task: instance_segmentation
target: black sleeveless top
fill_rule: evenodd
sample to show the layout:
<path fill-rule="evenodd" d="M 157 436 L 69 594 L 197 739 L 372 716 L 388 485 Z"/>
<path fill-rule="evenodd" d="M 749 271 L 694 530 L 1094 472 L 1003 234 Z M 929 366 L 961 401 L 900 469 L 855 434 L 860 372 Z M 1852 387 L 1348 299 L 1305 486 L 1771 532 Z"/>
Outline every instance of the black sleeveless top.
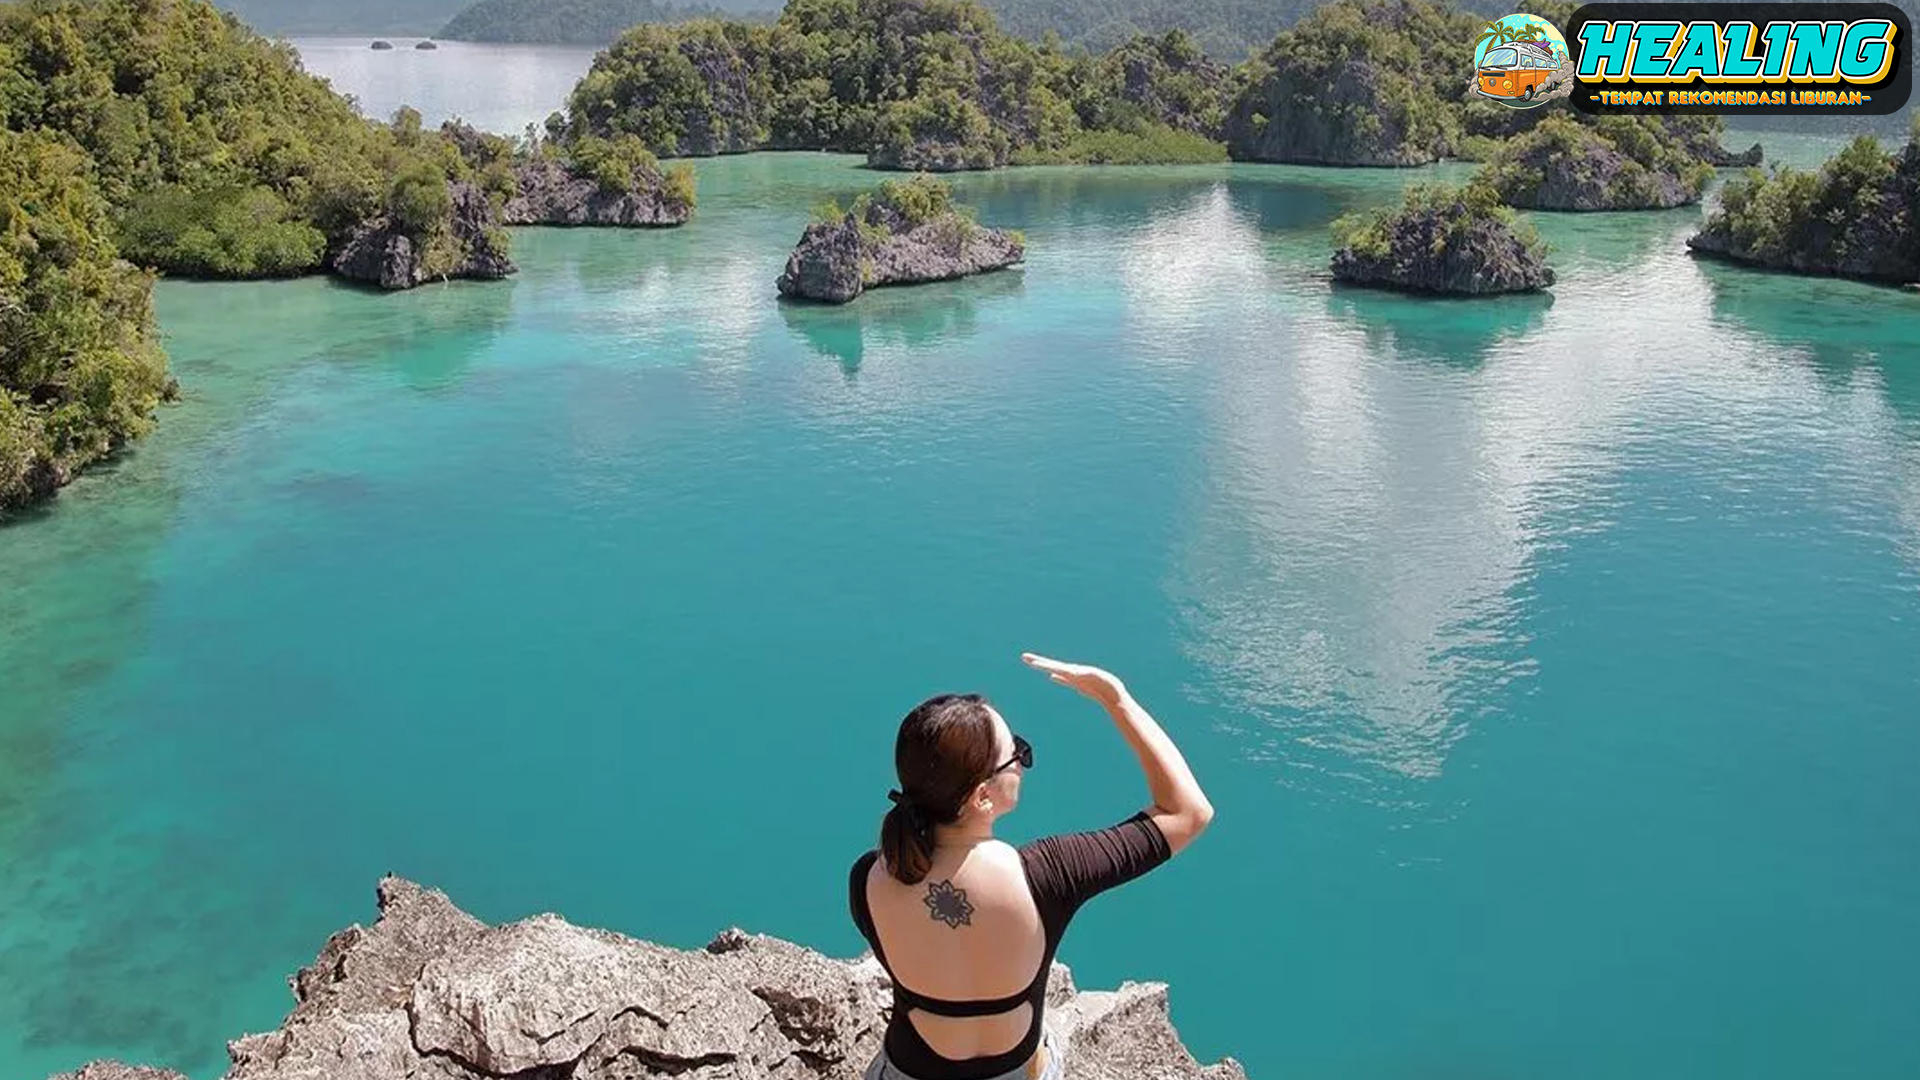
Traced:
<path fill-rule="evenodd" d="M 1046 837 L 1018 848 L 1023 869 L 1045 932 L 1045 951 L 1038 970 L 1027 988 L 1002 999 L 951 1001 L 930 998 L 906 988 L 894 977 L 873 923 L 866 893 L 866 879 L 880 852 L 870 850 L 855 861 L 850 874 L 850 906 L 853 920 L 891 980 L 895 1004 L 884 1038 L 885 1053 L 895 1066 L 918 1080 L 981 1080 L 1016 1070 L 1030 1059 L 1041 1043 L 1047 980 L 1058 946 L 1073 915 L 1088 898 L 1147 873 L 1172 857 L 1166 838 L 1145 810 L 1107 829 Z M 1004 1054 L 955 1060 L 939 1056 L 906 1017 L 909 1008 L 949 1017 L 983 1017 L 1012 1011 L 1024 1003 L 1031 1005 L 1031 1026 L 1020 1043 Z"/>

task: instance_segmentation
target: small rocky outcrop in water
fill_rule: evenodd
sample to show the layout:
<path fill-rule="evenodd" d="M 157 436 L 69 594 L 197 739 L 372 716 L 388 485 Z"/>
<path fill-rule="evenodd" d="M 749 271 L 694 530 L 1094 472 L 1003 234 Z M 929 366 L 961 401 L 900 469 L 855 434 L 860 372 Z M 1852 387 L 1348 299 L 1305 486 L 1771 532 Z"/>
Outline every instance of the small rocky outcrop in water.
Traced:
<path fill-rule="evenodd" d="M 1461 187 L 1430 185 L 1411 188 L 1403 206 L 1370 215 L 1349 215 L 1333 224 L 1338 248 L 1330 266 L 1335 279 L 1356 284 L 1414 292 L 1457 295 L 1483 295 L 1534 291 L 1554 284 L 1554 272 L 1546 265 L 1544 247 L 1529 228 L 1517 222 L 1511 210 L 1499 205 L 1498 194 L 1485 184 L 1476 183 Z"/>
<path fill-rule="evenodd" d="M 1859 136 L 1813 174 L 1785 169 L 1770 177 L 1753 170 L 1722 188 L 1719 206 L 1687 244 L 1696 253 L 1804 274 L 1841 276 L 1899 284 L 1920 281 L 1920 119 L 1915 119 L 1907 145 L 1891 153 L 1870 136 Z"/>
<path fill-rule="evenodd" d="M 953 279 L 1012 266 L 1024 259 L 1024 240 L 1019 234 L 982 227 L 951 203 L 950 189 L 938 180 L 923 176 L 908 181 L 883 183 L 878 197 L 864 196 L 845 214 L 831 206 L 805 230 L 776 285 L 783 296 L 837 303 L 851 301 L 867 288 Z"/>
<path fill-rule="evenodd" d="M 1491 156 L 1484 175 L 1507 205 L 1529 209 L 1581 211 L 1664 209 L 1697 202 L 1714 168 L 1668 134 L 1657 119 L 1634 116 L 1603 116 L 1586 125 L 1561 114 L 1546 117 L 1530 130 L 1507 141 Z"/>
<path fill-rule="evenodd" d="M 392 290 L 411 288 L 429 281 L 465 278 L 489 280 L 503 278 L 517 270 L 506 256 L 504 239 L 494 228 L 494 215 L 485 193 L 468 182 L 446 183 L 446 213 L 436 220 L 431 210 L 422 212 L 422 220 L 408 221 L 397 210 L 356 227 L 329 260 L 329 266 L 338 276 Z"/>
<path fill-rule="evenodd" d="M 1756 141 L 1745 151 L 1737 153 L 1721 148 L 1715 148 L 1711 156 L 1710 162 L 1717 167 L 1755 167 L 1761 164 L 1763 157 L 1763 146 Z"/>
<path fill-rule="evenodd" d="M 1469 93 L 1461 111 L 1464 134 L 1452 149 L 1453 158 L 1474 161 L 1490 161 L 1506 141 L 1526 134 L 1550 119 L 1568 120 L 1599 131 L 1625 123 L 1643 130 L 1623 142 L 1617 130 L 1606 136 L 1643 165 L 1657 165 L 1646 150 L 1655 148 L 1670 159 L 1665 171 L 1685 173 L 1685 164 L 1703 163 L 1716 167 L 1742 167 L 1760 164 L 1764 149 L 1757 142 L 1741 153 L 1727 150 L 1722 142 L 1726 132 L 1724 118 L 1718 114 L 1616 114 L 1599 117 L 1561 106 L 1547 105 L 1526 109 L 1508 107 Z"/>
<path fill-rule="evenodd" d="M 658 173 L 629 187 L 610 187 L 553 159 L 519 162 L 515 167 L 517 191 L 504 205 L 503 218 L 508 225 L 537 225 L 658 227 L 682 225 L 692 217 L 692 201 L 675 197 Z"/>
<path fill-rule="evenodd" d="M 692 168 L 683 163 L 665 171 L 639 138 L 627 136 L 612 140 L 585 137 L 560 145 L 548 143 L 522 147 L 503 137 L 480 132 L 463 123 L 449 120 L 440 130 L 489 186 L 503 195 L 501 218 L 508 225 L 659 227 L 681 225 L 691 219 L 697 201 Z"/>
<path fill-rule="evenodd" d="M 870 955 L 851 961 L 833 959 L 778 939 L 727 929 L 699 952 L 673 949 L 599 930 L 576 927 L 551 914 L 490 928 L 457 908 L 442 894 L 390 876 L 378 885 L 379 919 L 370 927 L 351 926 L 330 938 L 314 962 L 290 980 L 296 1004 L 278 1030 L 230 1041 L 227 1080 L 631 1080 L 672 1076 L 692 1080 L 858 1080 L 880 1044 L 890 1000 L 886 975 Z M 1183 1046 L 1170 1020 L 1166 985 L 1128 982 L 1113 991 L 1079 991 L 1065 966 L 1055 963 L 1049 979 L 1048 1010 L 1073 1080 L 1246 1080 L 1243 1068 L 1231 1058 L 1203 1067 Z M 176 1074 L 97 1061 L 56 1080 L 185 1080 Z"/>
<path fill-rule="evenodd" d="M 377 40 L 371 43 L 371 49 L 381 51 L 392 50 L 394 47 L 392 43 L 384 40 Z"/>

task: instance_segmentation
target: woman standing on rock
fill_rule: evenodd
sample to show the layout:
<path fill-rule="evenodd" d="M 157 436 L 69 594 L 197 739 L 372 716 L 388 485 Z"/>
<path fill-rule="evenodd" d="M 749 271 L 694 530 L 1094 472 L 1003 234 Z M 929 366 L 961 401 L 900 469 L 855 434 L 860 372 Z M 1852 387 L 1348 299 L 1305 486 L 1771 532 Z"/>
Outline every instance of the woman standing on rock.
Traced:
<path fill-rule="evenodd" d="M 1151 806 L 1104 830 L 1050 836 L 1016 848 L 993 837 L 993 823 L 1017 805 L 1024 772 L 1033 765 L 1033 750 L 979 694 L 947 694 L 928 699 L 905 716 L 895 745 L 900 787 L 882 824 L 879 847 L 856 860 L 850 876 L 850 906 L 855 923 L 892 980 L 894 1006 L 881 1051 L 866 1071 L 866 1080 L 1060 1080 L 1064 1064 L 1044 1022 L 1045 994 L 1051 964 L 1069 921 L 1086 899 L 1150 871 L 1186 847 L 1211 821 L 1213 810 L 1174 743 L 1115 676 L 1098 668 L 1023 654 L 1024 662 L 1103 705 L 1141 760 L 1152 798 Z"/>

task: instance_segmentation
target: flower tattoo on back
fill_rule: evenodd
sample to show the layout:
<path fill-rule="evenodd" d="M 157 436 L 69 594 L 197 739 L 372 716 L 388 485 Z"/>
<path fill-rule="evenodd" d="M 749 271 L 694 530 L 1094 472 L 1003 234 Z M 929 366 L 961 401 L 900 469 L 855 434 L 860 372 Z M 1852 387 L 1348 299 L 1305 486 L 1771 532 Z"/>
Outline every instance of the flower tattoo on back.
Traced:
<path fill-rule="evenodd" d="M 929 908 L 931 918 L 946 922 L 951 929 L 970 924 L 970 916 L 974 909 L 966 897 L 965 890 L 954 887 L 948 879 L 938 883 L 930 883 L 928 894 L 923 900 Z"/>

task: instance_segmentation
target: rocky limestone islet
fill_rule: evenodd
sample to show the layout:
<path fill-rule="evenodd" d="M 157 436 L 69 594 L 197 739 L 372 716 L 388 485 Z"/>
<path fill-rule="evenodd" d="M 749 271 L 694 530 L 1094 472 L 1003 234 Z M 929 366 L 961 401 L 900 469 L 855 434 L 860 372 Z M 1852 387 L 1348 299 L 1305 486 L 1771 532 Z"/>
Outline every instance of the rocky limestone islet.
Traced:
<path fill-rule="evenodd" d="M 1594 123 L 1581 123 L 1563 115 L 1553 115 L 1501 145 L 1486 164 L 1485 175 L 1507 205 L 1517 208 L 1560 211 L 1601 211 L 1667 209 L 1698 202 L 1714 167 L 1697 155 L 1696 149 L 1671 136 L 1657 118 L 1622 116 L 1601 117 Z"/>
<path fill-rule="evenodd" d="M 1920 118 L 1914 119 L 1904 148 L 1887 148 L 1872 136 L 1858 136 L 1814 171 L 1784 169 L 1767 176 L 1754 169 L 1730 181 L 1719 193 L 1719 204 L 1686 243 L 1694 254 L 1806 275 L 1839 276 L 1900 286 L 1920 281 L 1920 173 Z"/>
<path fill-rule="evenodd" d="M 1500 205 L 1497 193 L 1486 184 L 1472 183 L 1464 186 L 1422 185 L 1410 189 L 1402 206 L 1369 215 L 1350 215 L 1334 223 L 1337 248 L 1330 266 L 1334 279 L 1351 284 L 1425 294 L 1475 296 L 1538 291 L 1554 284 L 1555 273 L 1545 262 L 1545 248 L 1531 228 L 1517 221 L 1512 210 Z"/>
<path fill-rule="evenodd" d="M 1461 92 L 1456 77 L 1464 77 L 1472 63 L 1452 42 L 1471 41 L 1479 25 L 1475 17 L 1453 7 L 1413 0 L 1353 0 L 1317 6 L 1245 67 L 1244 84 L 1228 111 L 1224 133 L 1231 157 L 1238 161 L 1345 166 L 1405 167 L 1427 165 L 1450 155 L 1460 134 Z"/>
<path fill-rule="evenodd" d="M 686 223 L 692 217 L 692 205 L 672 198 L 663 186 L 657 183 L 628 190 L 608 190 L 593 179 L 581 175 L 555 160 L 536 160 L 516 164 L 517 192 L 505 201 L 501 216 L 507 225 L 603 226 L 624 227 L 670 227 Z"/>
<path fill-rule="evenodd" d="M 878 197 L 863 197 L 850 212 L 832 210 L 806 228 L 775 285 L 783 297 L 835 303 L 848 303 L 868 288 L 949 280 L 1018 265 L 1025 257 L 1025 240 L 1017 233 L 984 227 L 950 204 L 947 186 L 929 177 L 916 177 L 913 181 L 885 183 Z"/>
<path fill-rule="evenodd" d="M 701 950 L 680 950 L 566 922 L 550 913 L 489 927 L 457 908 L 444 894 L 389 875 L 377 885 L 379 916 L 371 927 L 351 926 L 331 936 L 313 963 L 289 980 L 296 1004 L 279 1029 L 230 1041 L 227 1080 L 630 1080 L 668 1076 L 699 1080 L 857 1080 L 879 1047 L 890 1005 L 889 980 L 871 955 L 841 961 L 779 939 L 727 929 Z M 1126 982 L 1113 991 L 1078 991 L 1066 966 L 1055 963 L 1048 983 L 1048 1017 L 1064 1050 L 1067 1080 L 1245 1080 L 1245 1071 L 1232 1057 L 1204 1066 L 1185 1049 L 1171 1023 L 1164 984 Z M 177 1073 L 98 1060 L 52 1080 L 185 1080 Z"/>
<path fill-rule="evenodd" d="M 480 131 L 460 121 L 446 121 L 440 131 L 466 162 L 499 195 L 499 214 L 502 224 L 517 226 L 670 227 L 684 224 L 692 218 L 696 201 L 690 168 L 677 178 L 662 169 L 656 157 L 636 143 L 625 147 L 590 138 L 576 143 L 519 142 Z"/>
<path fill-rule="evenodd" d="M 337 276 L 389 290 L 407 289 L 434 280 L 467 279 L 496 280 L 515 273 L 517 269 L 505 253 L 505 239 L 494 229 L 495 216 L 485 193 L 469 182 L 449 182 L 447 187 L 451 208 L 450 220 L 427 236 L 409 230 L 389 214 L 356 226 L 329 260 L 329 267 Z"/>

